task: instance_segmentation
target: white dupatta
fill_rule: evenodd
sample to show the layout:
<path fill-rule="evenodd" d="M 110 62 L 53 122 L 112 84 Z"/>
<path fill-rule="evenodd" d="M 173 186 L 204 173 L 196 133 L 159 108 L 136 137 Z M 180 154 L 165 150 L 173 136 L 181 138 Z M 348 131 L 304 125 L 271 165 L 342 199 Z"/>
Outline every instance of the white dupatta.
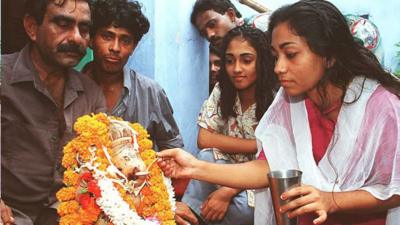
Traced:
<path fill-rule="evenodd" d="M 317 165 L 314 159 L 312 151 L 312 141 L 306 108 L 303 97 L 289 97 L 281 87 L 273 103 L 261 120 L 256 130 L 256 135 L 259 149 L 258 154 L 263 150 L 271 170 L 296 169 L 303 170 L 302 183 L 311 185 L 323 191 L 348 191 L 364 189 L 380 200 L 388 199 L 395 194 L 400 195 L 400 99 L 385 90 L 385 95 L 389 96 L 385 105 L 390 107 L 376 109 L 375 105 L 368 104 L 371 96 L 379 85 L 376 81 L 357 76 L 352 82 L 345 95 L 345 102 L 352 102 L 358 98 L 354 103 L 342 105 L 331 141 L 324 156 Z M 256 192 L 255 225 L 275 225 L 275 220 L 269 190 L 265 188 Z M 386 225 L 398 225 L 400 221 L 400 207 L 389 210 Z"/>

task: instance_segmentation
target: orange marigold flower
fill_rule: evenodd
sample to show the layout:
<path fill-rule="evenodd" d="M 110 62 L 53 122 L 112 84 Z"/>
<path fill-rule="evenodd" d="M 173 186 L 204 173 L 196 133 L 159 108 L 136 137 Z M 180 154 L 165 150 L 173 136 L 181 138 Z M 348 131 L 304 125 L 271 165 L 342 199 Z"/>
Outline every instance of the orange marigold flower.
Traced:
<path fill-rule="evenodd" d="M 79 222 L 79 215 L 76 213 L 72 213 L 74 214 L 69 214 L 61 217 L 60 220 L 60 225 L 83 225 L 83 224 Z"/>
<path fill-rule="evenodd" d="M 95 115 L 92 117 L 106 125 L 107 127 L 109 124 L 110 123 L 108 118 L 106 114 L 102 113 L 99 113 Z"/>
<path fill-rule="evenodd" d="M 89 209 L 83 210 L 85 209 L 80 209 L 79 212 L 79 220 L 83 223 L 81 224 L 88 225 L 92 225 L 98 218 L 101 212 L 93 209 Z"/>
<path fill-rule="evenodd" d="M 68 186 L 73 186 L 78 184 L 79 178 L 79 174 L 70 169 L 69 169 L 64 172 L 64 174 L 63 183 Z"/>
<path fill-rule="evenodd" d="M 61 202 L 57 209 L 57 211 L 60 216 L 64 216 L 65 215 L 74 213 L 78 211 L 79 209 L 79 203 L 77 201 L 73 200 L 65 202 Z"/>
<path fill-rule="evenodd" d="M 56 193 L 56 197 L 58 200 L 58 201 L 62 202 L 75 199 L 76 193 L 76 187 L 72 187 L 74 186 L 70 187 L 66 187 L 61 189 Z"/>
<path fill-rule="evenodd" d="M 64 154 L 64 157 L 62 159 L 62 164 L 64 168 L 68 168 L 77 166 L 77 162 L 75 156 L 75 154 L 71 153 L 67 153 L 69 154 Z"/>
<path fill-rule="evenodd" d="M 139 140 L 138 142 L 142 150 L 142 151 L 148 149 L 152 149 L 153 144 L 151 140 L 147 139 L 142 139 L 144 140 Z"/>
<path fill-rule="evenodd" d="M 163 220 L 162 225 L 176 225 L 176 222 L 173 220 L 169 220 L 168 221 L 164 221 Z"/>

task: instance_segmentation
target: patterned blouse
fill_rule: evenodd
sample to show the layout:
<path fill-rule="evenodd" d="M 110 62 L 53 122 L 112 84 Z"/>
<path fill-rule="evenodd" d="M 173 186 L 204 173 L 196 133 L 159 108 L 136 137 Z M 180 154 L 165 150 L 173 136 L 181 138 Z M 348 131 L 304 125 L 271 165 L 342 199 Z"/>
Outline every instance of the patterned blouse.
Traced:
<path fill-rule="evenodd" d="M 254 131 L 258 123 L 256 116 L 256 103 L 252 104 L 245 112 L 242 112 L 240 101 L 239 97 L 237 95 L 234 107 L 234 112 L 238 115 L 235 117 L 230 117 L 226 120 L 222 119 L 222 114 L 220 106 L 220 101 L 221 89 L 218 82 L 209 97 L 203 104 L 197 122 L 199 126 L 209 131 L 214 132 L 228 136 L 247 139 L 255 139 Z M 214 147 L 214 153 L 215 159 L 223 159 L 228 160 L 234 163 L 239 163 L 248 161 L 254 159 L 254 154 L 244 154 L 238 153 L 236 154 L 224 153 Z"/>

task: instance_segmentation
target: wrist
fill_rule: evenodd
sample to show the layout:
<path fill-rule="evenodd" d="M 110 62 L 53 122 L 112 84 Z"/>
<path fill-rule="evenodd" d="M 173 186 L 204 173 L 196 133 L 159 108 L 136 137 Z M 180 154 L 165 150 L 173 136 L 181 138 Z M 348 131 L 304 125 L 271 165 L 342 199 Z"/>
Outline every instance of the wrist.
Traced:
<path fill-rule="evenodd" d="M 329 192 L 327 193 L 329 196 L 330 202 L 329 206 L 330 205 L 327 213 L 330 214 L 332 214 L 337 212 L 341 209 L 340 208 L 336 200 L 338 200 L 335 197 L 335 192 Z"/>
<path fill-rule="evenodd" d="M 200 160 L 196 159 L 194 159 L 192 165 L 192 167 L 190 171 L 189 177 L 193 179 L 202 180 L 205 176 L 206 175 L 202 174 L 207 168 L 205 164 L 206 164 L 205 161 Z"/>
<path fill-rule="evenodd" d="M 241 189 L 232 188 L 228 187 L 222 187 L 219 189 L 221 189 L 225 192 L 227 196 L 231 198 L 235 196 L 236 195 L 241 192 Z"/>

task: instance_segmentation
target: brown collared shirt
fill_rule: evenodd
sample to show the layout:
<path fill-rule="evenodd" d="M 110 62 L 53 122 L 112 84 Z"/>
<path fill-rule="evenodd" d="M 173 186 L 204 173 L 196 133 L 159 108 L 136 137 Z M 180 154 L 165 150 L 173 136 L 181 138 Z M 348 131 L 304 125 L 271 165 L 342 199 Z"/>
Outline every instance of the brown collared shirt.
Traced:
<path fill-rule="evenodd" d="M 91 79 L 72 69 L 68 71 L 64 93 L 64 109 L 59 108 L 42 82 L 39 78 L 30 58 L 30 44 L 19 52 L 9 55 L 2 56 L 1 62 L 2 66 L 1 70 L 1 146 L 1 191 L 2 197 L 8 205 L 14 207 L 30 205 L 41 205 L 45 206 L 55 201 L 54 194 L 61 186 L 63 168 L 60 163 L 62 156 L 62 147 L 74 136 L 73 129 L 73 124 L 79 116 L 92 113 L 105 112 L 106 108 L 103 93 Z"/>

